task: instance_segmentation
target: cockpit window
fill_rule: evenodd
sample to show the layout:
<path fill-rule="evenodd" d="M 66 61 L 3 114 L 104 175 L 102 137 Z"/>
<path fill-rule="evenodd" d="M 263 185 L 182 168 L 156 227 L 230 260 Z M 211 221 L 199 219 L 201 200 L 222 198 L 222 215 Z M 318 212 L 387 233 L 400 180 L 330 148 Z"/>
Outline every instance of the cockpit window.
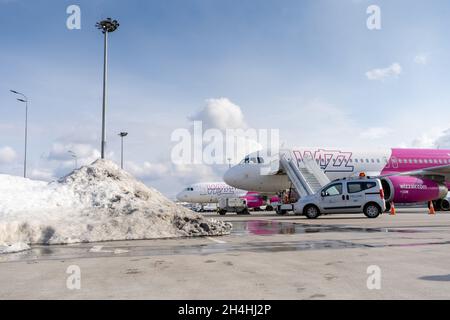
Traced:
<path fill-rule="evenodd" d="M 184 190 L 186 191 L 193 191 L 195 190 L 191 187 L 189 187 Z"/>
<path fill-rule="evenodd" d="M 240 164 L 264 164 L 264 158 L 260 157 L 246 157 L 245 159 L 240 162 Z"/>

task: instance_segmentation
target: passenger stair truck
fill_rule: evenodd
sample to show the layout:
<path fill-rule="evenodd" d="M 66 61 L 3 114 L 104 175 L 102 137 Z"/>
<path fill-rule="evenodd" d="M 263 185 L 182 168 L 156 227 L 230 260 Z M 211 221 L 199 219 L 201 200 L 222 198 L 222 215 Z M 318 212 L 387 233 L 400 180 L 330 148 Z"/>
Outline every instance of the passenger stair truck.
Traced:
<path fill-rule="evenodd" d="M 292 184 L 295 188 L 299 196 L 302 197 L 315 194 L 323 187 L 330 183 L 329 179 L 322 170 L 316 160 L 309 158 L 305 158 L 301 160 L 296 159 L 291 152 L 282 155 L 280 161 L 280 167 L 288 176 Z M 294 207 L 293 203 L 278 203 L 276 210 L 278 214 L 285 214 L 290 211 L 293 211 Z"/>

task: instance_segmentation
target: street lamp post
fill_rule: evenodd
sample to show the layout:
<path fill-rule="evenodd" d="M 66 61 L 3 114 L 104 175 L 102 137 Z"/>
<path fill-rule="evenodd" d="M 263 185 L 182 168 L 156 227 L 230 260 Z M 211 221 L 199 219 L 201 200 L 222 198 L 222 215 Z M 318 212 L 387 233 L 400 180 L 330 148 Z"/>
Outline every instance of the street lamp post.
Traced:
<path fill-rule="evenodd" d="M 101 30 L 104 35 L 104 58 L 103 81 L 103 93 L 102 116 L 102 131 L 101 154 L 101 158 L 103 159 L 105 158 L 106 136 L 106 126 L 105 122 L 106 120 L 107 86 L 107 73 L 108 51 L 108 34 L 115 31 L 119 26 L 118 20 L 112 20 L 111 18 L 107 18 L 107 19 L 100 21 L 96 23 L 96 27 Z"/>
<path fill-rule="evenodd" d="M 121 169 L 123 169 L 123 145 L 124 137 L 125 137 L 129 134 L 126 132 L 121 132 L 122 133 L 119 133 L 120 138 L 121 136 Z"/>
<path fill-rule="evenodd" d="M 28 133 L 28 100 L 27 96 L 21 93 L 14 90 L 10 90 L 11 92 L 15 94 L 24 97 L 16 99 L 20 102 L 25 103 L 25 137 L 24 156 L 24 167 L 23 172 L 24 178 L 26 178 L 27 172 L 27 143 L 28 137 L 27 139 Z"/>

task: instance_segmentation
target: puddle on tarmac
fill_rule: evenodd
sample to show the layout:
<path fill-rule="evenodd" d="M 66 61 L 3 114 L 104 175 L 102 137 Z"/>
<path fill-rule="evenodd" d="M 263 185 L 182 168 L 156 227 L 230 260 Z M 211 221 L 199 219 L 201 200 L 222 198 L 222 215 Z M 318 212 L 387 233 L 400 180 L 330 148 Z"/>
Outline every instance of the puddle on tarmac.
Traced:
<path fill-rule="evenodd" d="M 88 244 L 45 246 L 33 246 L 30 250 L 16 254 L 0 255 L 0 262 L 17 261 L 65 260 L 85 258 L 118 257 L 144 257 L 170 255 L 207 255 L 221 253 L 250 252 L 259 253 L 266 253 L 329 249 L 362 248 L 372 248 L 406 246 L 439 245 L 449 245 L 448 241 L 429 243 L 389 244 L 373 244 L 355 243 L 351 241 L 335 240 L 305 240 L 264 241 L 258 242 L 252 241 L 235 243 L 231 242 L 198 244 L 185 244 L 173 245 L 169 243 L 155 245 L 149 240 L 144 244 L 140 242 L 113 242 L 99 244 L 104 250 L 91 251 L 97 245 L 93 243 Z M 394 233 L 409 233 L 430 232 L 422 230 L 390 228 L 363 228 L 343 226 L 317 225 L 271 221 L 258 221 L 233 222 L 233 228 L 232 235 L 242 236 L 249 235 L 267 236 L 283 234 L 303 234 L 329 232 Z"/>
<path fill-rule="evenodd" d="M 176 255 L 207 255 L 220 253 L 237 252 L 271 253 L 297 251 L 329 249 L 360 248 L 369 248 L 373 246 L 348 241 L 334 240 L 319 240 L 315 241 L 291 241 L 271 242 L 229 243 L 219 244 L 215 243 L 198 245 L 166 246 L 132 246 L 133 245 L 124 247 L 118 246 L 113 249 L 106 247 L 104 252 L 95 252 L 89 251 L 93 244 L 76 247 L 72 247 L 61 245 L 51 246 L 52 250 L 45 250 L 47 247 L 37 246 L 33 247 L 28 251 L 16 254 L 4 255 L 0 256 L 0 262 L 17 261 L 61 260 L 102 257 L 134 257 Z M 122 254 L 113 254 L 114 249 L 124 249 Z"/>
<path fill-rule="evenodd" d="M 410 229 L 377 228 L 365 228 L 342 226 L 320 225 L 310 225 L 306 224 L 261 220 L 256 220 L 252 221 L 245 221 L 233 222 L 233 228 L 232 235 L 257 235 L 262 236 L 298 234 L 318 233 L 333 232 L 351 232 L 374 233 L 420 233 L 426 231 L 422 231 Z"/>

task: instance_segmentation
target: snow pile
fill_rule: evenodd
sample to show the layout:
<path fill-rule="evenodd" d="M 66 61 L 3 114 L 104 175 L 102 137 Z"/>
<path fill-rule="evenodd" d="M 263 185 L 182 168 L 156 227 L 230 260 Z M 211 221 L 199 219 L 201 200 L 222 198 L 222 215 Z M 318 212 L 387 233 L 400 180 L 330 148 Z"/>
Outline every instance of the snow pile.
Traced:
<path fill-rule="evenodd" d="M 25 251 L 30 249 L 30 248 L 27 244 L 20 242 L 9 245 L 0 245 L 0 254 L 13 253 L 15 253 Z"/>
<path fill-rule="evenodd" d="M 201 236 L 212 236 L 228 234 L 231 230 L 231 225 L 220 221 L 205 218 L 173 203 L 156 190 L 148 187 L 110 161 L 98 160 L 91 165 L 83 167 L 58 181 L 49 184 L 0 174 L 0 250 L 12 250 L 11 244 L 63 244 L 81 242 L 91 242 Z"/>

